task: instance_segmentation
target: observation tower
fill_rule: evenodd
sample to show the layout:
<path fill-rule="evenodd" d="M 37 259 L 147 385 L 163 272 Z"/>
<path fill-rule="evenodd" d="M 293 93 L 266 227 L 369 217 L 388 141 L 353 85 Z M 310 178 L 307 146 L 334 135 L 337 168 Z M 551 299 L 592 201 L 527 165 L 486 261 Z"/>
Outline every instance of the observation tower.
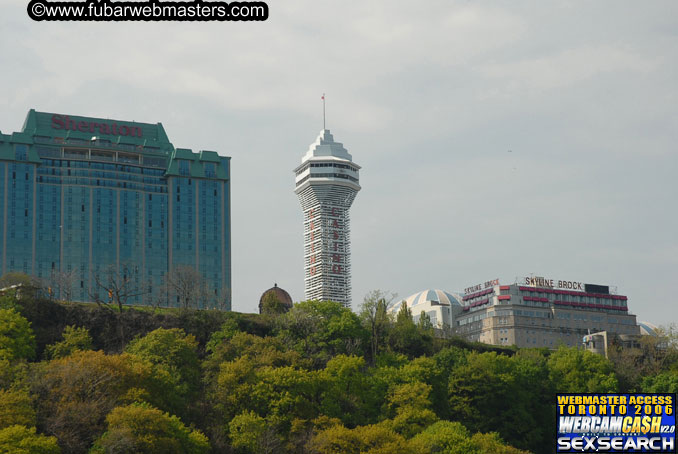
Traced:
<path fill-rule="evenodd" d="M 350 309 L 351 306 L 350 229 L 349 210 L 357 193 L 361 188 L 359 184 L 359 166 L 352 161 L 352 157 L 341 143 L 336 142 L 328 129 L 323 128 L 302 159 L 301 165 L 294 170 L 296 177 L 295 193 L 298 195 L 304 215 L 304 246 L 305 296 L 306 300 L 335 301 Z"/>

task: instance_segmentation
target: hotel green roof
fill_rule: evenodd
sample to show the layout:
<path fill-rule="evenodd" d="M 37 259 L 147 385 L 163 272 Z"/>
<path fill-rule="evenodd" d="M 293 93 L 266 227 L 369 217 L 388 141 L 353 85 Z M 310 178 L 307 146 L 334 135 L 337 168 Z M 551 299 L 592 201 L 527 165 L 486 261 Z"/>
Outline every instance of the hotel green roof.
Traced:
<path fill-rule="evenodd" d="M 143 155 L 164 156 L 168 158 L 166 172 L 166 176 L 180 176 L 178 161 L 183 160 L 191 162 L 190 175 L 180 175 L 195 178 L 215 178 L 223 180 L 229 179 L 229 170 L 226 164 L 231 157 L 221 157 L 217 152 L 204 150 L 197 152 L 184 148 L 175 148 L 169 139 L 161 122 L 156 124 L 55 113 L 41 112 L 31 109 L 28 113 L 21 132 L 6 134 L 0 133 L 0 160 L 16 160 L 14 145 L 19 144 L 31 145 L 80 147 L 117 150 L 121 152 L 139 153 Z M 32 146 L 28 151 L 27 161 L 41 163 L 38 154 Z M 214 163 L 214 171 L 206 173 L 205 164 Z"/>

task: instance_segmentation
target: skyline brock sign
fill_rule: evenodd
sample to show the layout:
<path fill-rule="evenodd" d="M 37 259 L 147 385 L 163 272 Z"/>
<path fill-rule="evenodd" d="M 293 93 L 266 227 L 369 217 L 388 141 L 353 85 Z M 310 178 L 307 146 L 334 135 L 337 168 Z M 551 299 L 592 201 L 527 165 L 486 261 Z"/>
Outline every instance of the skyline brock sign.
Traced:
<path fill-rule="evenodd" d="M 573 290 L 584 291 L 585 289 L 583 282 L 564 280 L 559 280 L 549 279 L 542 277 L 525 277 L 525 285 L 534 287 L 547 288 L 569 289 Z"/>
<path fill-rule="evenodd" d="M 83 132 L 97 133 L 107 135 L 124 136 L 128 136 L 141 138 L 143 134 L 141 128 L 137 126 L 118 125 L 115 121 L 109 124 L 83 120 L 77 122 L 66 115 L 53 114 L 51 118 L 51 128 L 59 130 L 69 130 Z"/>

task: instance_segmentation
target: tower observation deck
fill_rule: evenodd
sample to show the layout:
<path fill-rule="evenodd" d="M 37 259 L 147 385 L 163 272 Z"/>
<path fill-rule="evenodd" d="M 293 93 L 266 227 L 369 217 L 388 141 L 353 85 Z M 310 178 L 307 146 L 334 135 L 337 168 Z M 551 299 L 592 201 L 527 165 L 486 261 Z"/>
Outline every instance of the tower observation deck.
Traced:
<path fill-rule="evenodd" d="M 349 210 L 357 193 L 361 188 L 359 184 L 359 166 L 352 162 L 352 157 L 341 143 L 336 142 L 328 129 L 323 129 L 302 159 L 302 164 L 294 170 L 296 175 L 296 185 L 295 192 L 299 197 L 304 215 L 304 244 L 305 296 L 306 300 L 335 301 L 347 307 L 351 306 L 350 220 Z"/>

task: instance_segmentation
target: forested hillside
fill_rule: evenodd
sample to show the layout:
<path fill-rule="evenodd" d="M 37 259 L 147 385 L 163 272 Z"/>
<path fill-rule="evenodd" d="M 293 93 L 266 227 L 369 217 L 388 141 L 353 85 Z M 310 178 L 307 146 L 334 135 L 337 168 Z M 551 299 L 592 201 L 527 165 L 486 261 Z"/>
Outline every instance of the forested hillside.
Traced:
<path fill-rule="evenodd" d="M 121 313 L 107 306 L 62 304 L 25 294 L 20 297 L 0 297 L 0 452 L 25 453 L 364 453 L 376 454 L 421 453 L 550 453 L 554 449 L 555 392 L 678 391 L 678 356 L 673 342 L 664 342 L 660 348 L 649 341 L 640 349 L 615 353 L 612 360 L 566 347 L 556 351 L 503 349 L 451 339 L 437 339 L 425 317 L 416 325 L 408 311 L 402 309 L 394 321 L 387 316 L 382 293 L 369 294 L 359 315 L 334 303 L 302 302 L 285 314 L 271 301 L 264 315 L 185 310 L 126 309 Z"/>

